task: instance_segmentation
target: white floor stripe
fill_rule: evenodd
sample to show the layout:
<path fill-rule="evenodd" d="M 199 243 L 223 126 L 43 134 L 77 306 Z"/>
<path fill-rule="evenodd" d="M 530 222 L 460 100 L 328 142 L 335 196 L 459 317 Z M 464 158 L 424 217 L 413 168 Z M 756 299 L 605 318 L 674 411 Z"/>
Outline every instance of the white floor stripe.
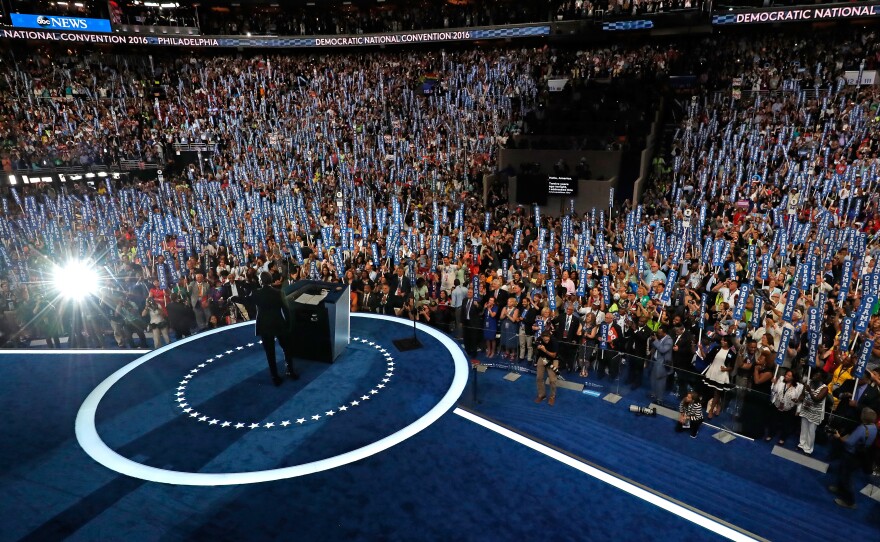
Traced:
<path fill-rule="evenodd" d="M 27 355 L 39 356 L 48 355 L 65 355 L 88 354 L 112 354 L 116 355 L 137 354 L 146 354 L 152 350 L 146 349 L 42 349 L 38 350 L 34 349 L 0 349 L 0 357 L 4 354 Z"/>
<path fill-rule="evenodd" d="M 462 409 L 456 408 L 454 413 L 468 420 L 547 456 L 647 502 L 733 541 L 754 541 L 759 539 L 754 538 L 692 510 L 606 472 L 586 464 L 543 444 L 537 442 Z"/>

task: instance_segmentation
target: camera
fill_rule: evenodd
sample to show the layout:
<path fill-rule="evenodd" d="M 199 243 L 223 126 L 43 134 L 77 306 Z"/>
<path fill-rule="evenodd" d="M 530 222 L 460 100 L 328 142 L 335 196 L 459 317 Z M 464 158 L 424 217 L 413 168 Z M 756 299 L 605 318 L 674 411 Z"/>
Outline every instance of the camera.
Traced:
<path fill-rule="evenodd" d="M 656 408 L 652 407 L 641 407 L 637 405 L 629 405 L 629 411 L 639 416 L 656 416 Z"/>

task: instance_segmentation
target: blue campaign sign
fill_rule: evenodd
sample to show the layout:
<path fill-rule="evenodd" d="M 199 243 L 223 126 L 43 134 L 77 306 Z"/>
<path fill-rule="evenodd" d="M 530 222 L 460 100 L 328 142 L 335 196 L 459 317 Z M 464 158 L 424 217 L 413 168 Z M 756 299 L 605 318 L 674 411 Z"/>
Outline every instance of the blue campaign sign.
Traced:
<path fill-rule="evenodd" d="M 782 332 L 780 342 L 775 360 L 776 365 L 781 366 L 783 365 L 788 347 L 792 334 L 793 330 L 789 327 L 785 327 Z"/>
<path fill-rule="evenodd" d="M 13 27 L 44 29 L 49 30 L 62 30 L 86 32 L 98 32 L 109 33 L 112 31 L 110 21 L 105 19 L 99 19 L 45 15 L 26 14 L 10 13 Z"/>
<path fill-rule="evenodd" d="M 875 340 L 865 340 L 856 362 L 855 369 L 853 374 L 855 378 L 861 378 L 864 374 L 867 363 L 871 356 Z"/>

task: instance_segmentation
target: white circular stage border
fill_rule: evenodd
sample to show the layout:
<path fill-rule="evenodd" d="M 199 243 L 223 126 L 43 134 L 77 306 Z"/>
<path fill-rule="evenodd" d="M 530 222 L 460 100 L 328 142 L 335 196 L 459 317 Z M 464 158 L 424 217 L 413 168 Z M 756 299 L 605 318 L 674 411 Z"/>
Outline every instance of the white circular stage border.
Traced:
<path fill-rule="evenodd" d="M 176 389 L 175 397 L 176 407 L 181 409 L 181 414 L 188 416 L 198 422 L 222 428 L 255 430 L 259 429 L 286 428 L 290 426 L 301 426 L 316 422 L 324 417 L 342 414 L 366 402 L 386 388 L 394 374 L 395 364 L 391 355 L 388 350 L 378 343 L 352 336 L 351 340 L 373 347 L 384 358 L 386 365 L 382 379 L 374 386 L 362 395 L 357 396 L 346 404 L 327 410 L 322 410 L 315 414 L 307 414 L 300 417 L 293 416 L 288 419 L 262 423 L 222 420 L 215 418 L 197 410 L 190 405 L 186 397 L 187 386 L 195 379 L 198 373 L 209 368 L 216 361 L 225 361 L 235 354 L 262 343 L 262 340 L 247 343 L 243 346 L 237 346 L 208 358 L 186 374 Z"/>
<path fill-rule="evenodd" d="M 453 407 L 466 386 L 469 368 L 468 363 L 459 346 L 450 338 L 441 332 L 419 323 L 417 329 L 433 337 L 446 347 L 452 356 L 455 369 L 452 383 L 440 401 L 424 415 L 409 425 L 388 436 L 362 447 L 336 456 L 295 466 L 259 471 L 220 473 L 203 473 L 166 470 L 141 464 L 122 456 L 106 445 L 98 434 L 95 422 L 96 410 L 102 398 L 112 386 L 127 374 L 142 364 L 159 355 L 176 347 L 231 328 L 253 325 L 252 321 L 220 328 L 186 338 L 153 351 L 121 368 L 107 378 L 92 391 L 79 409 L 75 424 L 75 431 L 78 442 L 85 452 L 97 462 L 114 471 L 139 479 L 168 484 L 198 486 L 214 486 L 248 484 L 272 481 L 302 476 L 335 468 L 372 456 L 406 440 L 428 427 Z M 404 321 L 392 317 L 374 314 L 352 314 L 353 317 L 383 320 L 399 323 Z"/>

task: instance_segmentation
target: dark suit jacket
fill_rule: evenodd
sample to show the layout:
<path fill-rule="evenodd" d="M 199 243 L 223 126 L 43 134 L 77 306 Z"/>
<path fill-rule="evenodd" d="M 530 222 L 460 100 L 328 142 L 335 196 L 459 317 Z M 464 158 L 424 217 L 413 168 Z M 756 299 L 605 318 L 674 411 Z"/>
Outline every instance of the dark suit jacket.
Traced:
<path fill-rule="evenodd" d="M 578 340 L 577 333 L 580 320 L 576 314 L 571 314 L 571 321 L 568 330 L 564 329 L 568 315 L 564 313 L 559 315 L 554 322 L 554 336 L 557 341 L 561 341 L 565 343 L 576 343 Z M 563 339 L 563 337 L 567 332 L 567 337 Z"/>
<path fill-rule="evenodd" d="M 248 297 L 251 289 L 247 283 L 240 280 L 236 280 L 235 283 L 238 293 L 238 298 L 231 301 L 241 303 Z M 220 287 L 221 297 L 225 300 L 229 300 L 232 296 L 233 298 L 231 284 L 227 282 Z"/>
<path fill-rule="evenodd" d="M 471 300 L 465 298 L 462 303 L 461 307 L 459 308 L 461 315 L 461 321 L 464 323 L 470 322 L 470 326 L 482 329 L 483 324 L 482 319 L 483 305 L 475 299 Z M 470 321 L 468 318 L 467 310 L 469 301 L 473 301 L 470 312 Z"/>
<path fill-rule="evenodd" d="M 389 285 L 391 290 L 391 294 L 395 295 L 398 290 L 402 291 L 405 297 L 409 294 L 412 288 L 411 287 L 410 280 L 407 276 L 400 277 L 395 273 L 389 281 Z"/>
<path fill-rule="evenodd" d="M 366 295 L 364 292 L 358 292 L 358 309 L 362 312 L 376 312 L 376 308 L 380 301 L 382 295 L 381 293 L 371 292 L 369 295 L 369 299 L 365 299 Z"/>
<path fill-rule="evenodd" d="M 509 295 L 507 291 L 499 288 L 498 290 L 492 290 L 488 292 L 487 297 L 494 297 L 497 306 L 502 307 L 506 306 Z"/>
<path fill-rule="evenodd" d="M 256 336 L 282 335 L 289 332 L 291 319 L 288 305 L 280 289 L 269 286 L 260 288 L 251 293 L 250 297 L 257 309 L 256 324 Z"/>
<path fill-rule="evenodd" d="M 377 300 L 374 302 L 371 298 L 370 303 L 375 303 L 376 307 L 375 311 L 380 314 L 395 316 L 396 314 L 394 309 L 399 308 L 403 305 L 402 299 L 395 296 L 392 291 L 388 296 L 384 304 L 382 302 L 383 298 L 383 294 L 377 294 Z"/>
<path fill-rule="evenodd" d="M 690 331 L 686 330 L 682 334 L 680 339 L 676 342 L 676 337 L 672 337 L 674 345 L 678 346 L 678 351 L 673 351 L 672 355 L 673 367 L 693 371 L 693 367 L 692 362 L 694 354 L 693 343 L 694 339 L 693 335 Z"/>
<path fill-rule="evenodd" d="M 849 406 L 849 401 L 856 388 L 857 379 L 852 379 L 845 382 L 835 391 L 833 395 L 839 398 L 844 393 L 851 395 L 845 401 L 841 400 L 836 411 L 837 415 L 847 418 L 856 423 L 860 422 L 861 413 L 864 408 L 871 408 L 876 411 L 880 405 L 880 392 L 873 386 L 869 384 L 867 388 L 860 397 L 856 407 Z"/>

